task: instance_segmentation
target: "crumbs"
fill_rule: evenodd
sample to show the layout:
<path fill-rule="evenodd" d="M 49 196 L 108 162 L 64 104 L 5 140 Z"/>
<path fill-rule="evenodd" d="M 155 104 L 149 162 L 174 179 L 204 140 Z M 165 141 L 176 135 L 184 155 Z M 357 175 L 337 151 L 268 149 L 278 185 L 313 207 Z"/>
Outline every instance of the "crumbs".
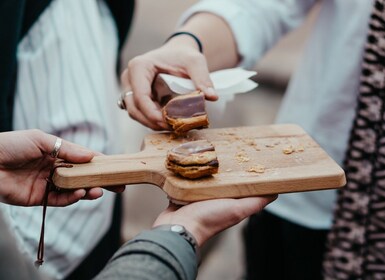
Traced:
<path fill-rule="evenodd" d="M 154 145 L 155 146 L 156 146 L 162 143 L 162 140 L 156 139 L 155 140 L 151 140 L 150 143 Z"/>
<path fill-rule="evenodd" d="M 250 159 L 244 151 L 242 151 L 238 152 L 235 156 L 235 158 L 238 162 L 239 163 L 249 162 L 250 160 Z"/>
<path fill-rule="evenodd" d="M 305 150 L 303 146 L 299 146 L 293 147 L 295 146 L 291 145 L 286 147 L 282 150 L 283 153 L 287 155 L 291 154 L 295 152 L 303 152 Z"/>
<path fill-rule="evenodd" d="M 254 166 L 249 167 L 246 171 L 249 172 L 257 173 L 261 174 L 265 172 L 265 168 L 266 169 L 264 165 L 259 164 Z"/>

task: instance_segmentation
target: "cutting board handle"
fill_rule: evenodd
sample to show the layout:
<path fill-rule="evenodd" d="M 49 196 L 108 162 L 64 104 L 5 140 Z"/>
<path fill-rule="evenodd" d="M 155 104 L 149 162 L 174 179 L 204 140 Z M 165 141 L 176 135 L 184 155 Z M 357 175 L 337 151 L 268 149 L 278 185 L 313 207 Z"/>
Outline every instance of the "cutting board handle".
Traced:
<path fill-rule="evenodd" d="M 60 188 L 70 189 L 96 187 L 104 186 L 103 187 L 126 184 L 147 183 L 153 184 L 161 187 L 164 183 L 165 179 L 165 175 L 168 171 L 164 166 L 164 162 L 160 162 L 160 159 L 156 159 L 149 153 L 143 151 L 135 154 L 131 154 L 103 156 L 95 156 L 90 163 L 74 164 L 72 168 L 61 167 L 56 169 L 53 178 L 55 185 Z"/>

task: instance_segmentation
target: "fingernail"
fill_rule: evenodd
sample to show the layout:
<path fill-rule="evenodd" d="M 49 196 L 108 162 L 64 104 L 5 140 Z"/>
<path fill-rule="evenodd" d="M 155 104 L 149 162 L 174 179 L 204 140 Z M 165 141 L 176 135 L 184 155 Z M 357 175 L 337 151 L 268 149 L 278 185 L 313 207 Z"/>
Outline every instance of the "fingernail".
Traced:
<path fill-rule="evenodd" d="M 81 194 L 81 198 L 84 198 L 85 197 L 87 193 L 86 190 L 82 189 L 79 189 L 79 193 Z"/>
<path fill-rule="evenodd" d="M 163 115 L 161 111 L 159 110 L 161 109 L 154 109 L 153 113 L 152 111 L 153 116 L 152 114 L 152 118 L 154 121 L 158 121 L 159 122 L 163 120 Z"/>
<path fill-rule="evenodd" d="M 157 122 L 157 124 L 158 126 L 163 128 L 166 129 L 167 129 L 167 125 L 163 122 Z"/>
<path fill-rule="evenodd" d="M 213 89 L 215 88 L 209 87 L 204 90 L 205 93 L 210 95 L 215 96 L 217 95 L 215 90 Z"/>

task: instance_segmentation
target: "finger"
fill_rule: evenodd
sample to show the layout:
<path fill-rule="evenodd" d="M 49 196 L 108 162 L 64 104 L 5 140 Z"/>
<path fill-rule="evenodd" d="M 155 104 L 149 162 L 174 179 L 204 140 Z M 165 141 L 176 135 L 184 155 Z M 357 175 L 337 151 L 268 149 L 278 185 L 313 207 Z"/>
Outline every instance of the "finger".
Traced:
<path fill-rule="evenodd" d="M 166 124 L 157 122 L 154 122 L 150 120 L 136 107 L 134 102 L 133 100 L 133 96 L 131 95 L 132 96 L 127 96 L 125 99 L 126 108 L 131 118 L 150 128 L 154 130 L 158 130 L 167 129 L 167 128 Z"/>
<path fill-rule="evenodd" d="M 269 195 L 271 196 L 254 197 L 250 197 L 246 198 L 238 199 L 238 203 L 243 210 L 243 214 L 245 218 L 255 213 L 259 212 L 264 208 L 270 203 L 274 201 L 278 196 L 276 195 Z"/>
<path fill-rule="evenodd" d="M 218 97 L 214 89 L 214 87 L 209 75 L 209 72 L 206 60 L 202 54 L 194 54 L 186 60 L 189 65 L 185 65 L 189 76 L 194 83 L 197 89 L 201 90 L 204 93 L 207 100 L 214 101 L 218 99 Z"/>
<path fill-rule="evenodd" d="M 103 188 L 109 191 L 117 193 L 121 193 L 125 190 L 126 186 L 124 185 L 119 186 L 105 187 Z"/>
<path fill-rule="evenodd" d="M 128 76 L 129 84 L 134 94 L 134 101 L 136 106 L 146 117 L 150 122 L 154 123 L 163 122 L 163 117 L 159 107 L 155 103 L 152 99 L 152 93 L 151 86 L 156 74 L 155 68 L 153 63 L 141 57 L 137 57 L 129 62 L 128 71 Z"/>
<path fill-rule="evenodd" d="M 77 202 L 81 199 L 86 195 L 86 191 L 83 189 L 79 189 L 74 191 L 58 192 L 50 192 L 48 196 L 48 205 L 51 206 L 67 206 Z"/>
<path fill-rule="evenodd" d="M 93 157 L 95 153 L 94 152 L 79 145 L 63 140 L 62 139 L 62 143 L 59 149 L 58 157 L 67 161 L 75 163 L 80 163 L 89 162 Z M 32 138 L 43 153 L 47 154 L 51 153 L 56 143 L 57 137 L 53 135 L 45 133 L 39 130 L 34 130 L 29 132 Z"/>
<path fill-rule="evenodd" d="M 131 89 L 130 85 L 129 84 L 128 74 L 128 70 L 129 69 L 125 68 L 120 77 L 122 87 L 125 92 Z"/>
<path fill-rule="evenodd" d="M 91 188 L 86 190 L 86 193 L 82 199 L 85 200 L 93 200 L 101 197 L 102 195 L 103 197 L 103 192 L 102 188 L 96 187 L 95 188 Z"/>
<path fill-rule="evenodd" d="M 63 140 L 62 145 L 59 151 L 58 158 L 63 159 L 69 162 L 78 163 L 83 163 L 88 162 L 96 155 L 101 155 L 100 153 L 92 151 L 81 146 L 67 141 Z"/>

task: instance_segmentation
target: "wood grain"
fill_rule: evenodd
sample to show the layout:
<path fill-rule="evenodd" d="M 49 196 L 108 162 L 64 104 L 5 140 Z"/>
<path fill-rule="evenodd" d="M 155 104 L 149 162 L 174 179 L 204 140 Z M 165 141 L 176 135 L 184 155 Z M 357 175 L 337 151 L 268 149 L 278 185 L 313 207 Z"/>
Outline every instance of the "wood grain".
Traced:
<path fill-rule="evenodd" d="M 172 139 L 171 134 L 167 133 L 156 133 L 147 135 L 144 140 L 143 150 L 138 153 L 95 157 L 90 163 L 82 164 L 76 164 L 71 168 L 57 168 L 53 178 L 54 182 L 58 187 L 67 189 L 126 184 L 149 183 L 160 187 L 173 201 L 188 202 L 217 198 L 236 198 L 261 195 L 329 189 L 343 187 L 346 182 L 344 171 L 300 126 L 289 124 L 278 125 L 209 129 L 190 131 L 185 138 Z M 195 180 L 186 179 L 173 174 L 165 168 L 166 153 L 171 148 L 181 143 L 205 138 L 215 146 L 219 162 L 219 172 L 211 177 Z"/>

